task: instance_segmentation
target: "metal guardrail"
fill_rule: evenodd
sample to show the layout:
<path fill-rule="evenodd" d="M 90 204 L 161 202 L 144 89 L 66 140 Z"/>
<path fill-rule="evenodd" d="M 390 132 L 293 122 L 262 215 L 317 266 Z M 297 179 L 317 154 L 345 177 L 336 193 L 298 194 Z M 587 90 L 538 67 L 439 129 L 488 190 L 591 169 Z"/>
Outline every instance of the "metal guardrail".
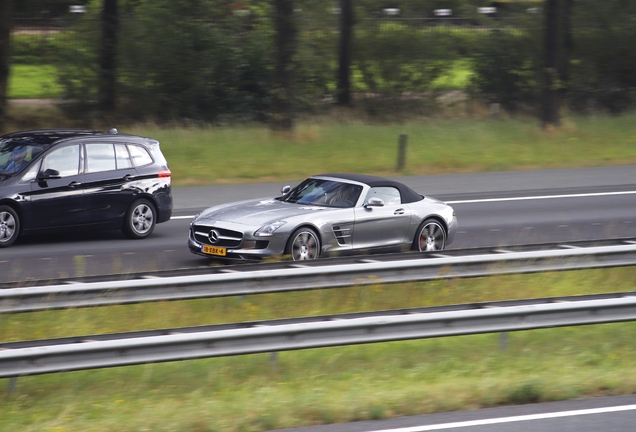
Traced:
<path fill-rule="evenodd" d="M 460 310 L 420 312 L 401 311 L 400 315 L 379 315 L 346 317 L 340 316 L 322 317 L 299 323 L 276 322 L 244 323 L 246 327 L 222 328 L 215 330 L 190 328 L 170 330 L 172 334 L 142 336 L 132 334 L 114 335 L 115 339 L 97 341 L 88 336 L 76 343 L 60 343 L 41 341 L 32 341 L 32 346 L 20 347 L 20 343 L 0 345 L 0 379 L 29 375 L 203 358 L 381 342 L 498 332 L 503 332 L 580 325 L 636 321 L 636 297 L 631 292 L 629 296 L 614 298 L 599 297 L 591 299 L 544 303 L 546 299 L 520 305 L 502 306 L 492 303 L 487 307 L 474 309 L 474 305 L 466 305 Z"/>
<path fill-rule="evenodd" d="M 157 301 L 179 300 L 343 287 L 348 286 L 419 281 L 448 278 L 459 278 L 502 274 L 568 270 L 636 265 L 636 245 L 630 245 L 590 247 L 574 249 L 510 252 L 503 250 L 498 254 L 447 257 L 439 254 L 434 258 L 412 259 L 386 262 L 374 260 L 372 256 L 365 258 L 363 262 L 304 267 L 300 262 L 287 268 L 172 277 L 134 280 L 97 282 L 6 289 L 0 290 L 0 313 L 11 313 L 64 308 L 73 308 Z"/>

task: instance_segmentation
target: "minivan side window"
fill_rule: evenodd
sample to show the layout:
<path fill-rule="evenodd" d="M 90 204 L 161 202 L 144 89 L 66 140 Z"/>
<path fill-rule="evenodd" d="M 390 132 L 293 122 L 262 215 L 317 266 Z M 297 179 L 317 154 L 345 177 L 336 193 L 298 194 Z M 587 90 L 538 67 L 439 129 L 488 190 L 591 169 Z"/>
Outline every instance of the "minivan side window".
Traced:
<path fill-rule="evenodd" d="M 144 147 L 136 145 L 130 145 L 129 143 L 128 148 L 132 157 L 133 163 L 135 167 L 138 167 L 151 164 L 153 162 L 152 158 L 148 152 Z"/>
<path fill-rule="evenodd" d="M 117 169 L 123 169 L 132 168 L 132 163 L 130 159 L 130 156 L 127 149 L 125 144 L 115 144 L 115 148 L 116 162 Z"/>
<path fill-rule="evenodd" d="M 60 176 L 63 177 L 78 175 L 79 171 L 79 163 L 80 157 L 79 144 L 63 147 L 55 150 L 45 157 L 43 161 L 42 172 L 48 169 L 52 169 L 58 171 Z"/>
<path fill-rule="evenodd" d="M 91 143 L 85 145 L 86 153 L 86 169 L 88 173 L 92 173 L 115 170 L 116 166 L 115 156 L 113 144 L 105 143 Z"/>
<path fill-rule="evenodd" d="M 375 197 L 379 198 L 383 200 L 385 205 L 392 205 L 401 204 L 401 198 L 400 193 L 398 189 L 393 187 L 372 187 L 369 191 L 365 199 L 365 204 L 370 200 L 368 199 Z"/>

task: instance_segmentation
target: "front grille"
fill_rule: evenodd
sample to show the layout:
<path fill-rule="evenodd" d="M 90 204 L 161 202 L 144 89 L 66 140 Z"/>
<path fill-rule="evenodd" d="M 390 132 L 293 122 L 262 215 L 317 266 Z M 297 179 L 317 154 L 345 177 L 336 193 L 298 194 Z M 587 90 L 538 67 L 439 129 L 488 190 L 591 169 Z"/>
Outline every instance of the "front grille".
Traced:
<path fill-rule="evenodd" d="M 240 232 L 216 227 L 212 227 L 200 225 L 193 225 L 192 228 L 195 240 L 200 243 L 211 244 L 218 246 L 231 248 L 235 248 L 239 246 L 244 235 Z M 210 240 L 210 232 L 214 230 L 218 235 L 218 239 L 215 243 Z"/>

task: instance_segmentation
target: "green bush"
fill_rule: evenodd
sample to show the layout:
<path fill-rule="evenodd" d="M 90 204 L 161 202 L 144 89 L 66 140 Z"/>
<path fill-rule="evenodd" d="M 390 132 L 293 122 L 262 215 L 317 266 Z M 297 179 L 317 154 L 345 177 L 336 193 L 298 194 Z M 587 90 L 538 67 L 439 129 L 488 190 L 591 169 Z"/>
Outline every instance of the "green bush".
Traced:
<path fill-rule="evenodd" d="M 84 118 L 91 115 L 92 109 L 97 93 L 98 60 L 99 28 L 94 19 L 82 21 L 68 33 L 66 37 L 67 43 L 60 45 L 52 62 L 56 66 L 58 83 L 62 89 L 61 99 L 72 102 L 63 106 L 72 117 Z"/>
<path fill-rule="evenodd" d="M 265 120 L 270 111 L 272 100 L 275 48 L 271 5 L 267 2 L 248 2 L 252 14 L 247 17 L 234 17 L 231 6 L 214 8 L 211 2 L 157 0 L 152 2 L 127 2 L 120 19 L 117 73 L 118 77 L 117 97 L 119 114 L 133 120 L 149 117 L 157 119 L 190 119 L 215 122 L 230 117 L 241 120 Z M 381 3 L 375 2 L 373 7 L 357 5 L 352 57 L 352 89 L 368 112 L 395 113 L 435 109 L 436 93 L 448 89 L 438 84 L 461 59 L 472 68 L 470 90 L 474 96 L 488 103 L 498 103 L 508 111 L 535 111 L 539 105 L 542 85 L 544 18 L 542 14 L 532 15 L 522 11 L 496 22 L 481 17 L 469 16 L 475 26 L 439 25 L 416 19 L 379 19 L 369 11 Z M 591 0 L 575 2 L 571 17 L 571 47 L 563 89 L 564 102 L 575 111 L 601 110 L 616 113 L 631 109 L 636 102 L 636 31 L 631 22 L 636 15 L 636 5 L 619 0 L 609 0 L 600 5 Z M 40 63 L 54 59 L 65 98 L 73 102 L 65 107 L 75 108 L 74 115 L 86 117 L 96 112 L 100 40 L 99 7 L 92 7 L 88 15 L 74 23 L 72 28 L 45 38 L 14 37 L 12 62 Z M 338 63 L 338 18 L 324 2 L 298 0 L 298 48 L 293 61 L 295 84 L 293 103 L 296 113 L 330 106 L 323 101 L 335 92 Z M 412 10 L 399 2 L 405 13 L 424 14 L 433 3 L 427 2 Z"/>
<path fill-rule="evenodd" d="M 567 63 L 565 69 L 562 95 L 565 106 L 576 112 L 605 111 L 617 114 L 632 109 L 636 104 L 636 46 L 632 43 L 636 36 L 633 20 L 636 15 L 636 4 L 619 0 L 610 0 L 600 3 L 589 0 L 583 0 L 575 3 L 570 15 L 570 28 L 566 44 Z M 500 103 L 506 110 L 513 111 L 525 108 L 536 109 L 538 105 L 542 86 L 541 72 L 544 64 L 544 48 L 542 42 L 544 36 L 543 17 L 527 18 L 517 20 L 517 31 L 503 28 L 489 32 L 475 52 L 472 88 L 477 96 L 490 103 Z"/>
<path fill-rule="evenodd" d="M 176 16 L 175 4 L 171 2 L 154 2 L 141 8 L 137 19 L 126 21 L 122 32 L 120 81 L 122 102 L 128 112 L 146 114 L 160 118 L 183 118 L 213 120 L 224 114 L 241 114 L 257 115 L 267 108 L 271 69 L 269 62 L 271 50 L 270 38 L 267 32 L 259 28 L 241 32 L 239 22 L 218 24 Z"/>
<path fill-rule="evenodd" d="M 513 112 L 522 109 L 535 106 L 538 100 L 539 87 L 537 37 L 526 31 L 514 31 L 503 29 L 496 29 L 489 32 L 476 52 L 473 62 L 474 69 L 471 85 L 476 92 L 481 98 L 490 103 L 499 103 L 505 109 Z"/>
<path fill-rule="evenodd" d="M 399 97 L 405 92 L 421 92 L 429 90 L 434 80 L 451 68 L 452 62 L 457 56 L 451 39 L 446 37 L 446 33 L 443 28 L 424 28 L 418 29 L 396 22 L 379 20 L 362 22 L 356 30 L 353 51 L 353 69 L 361 78 L 355 91 Z"/>
<path fill-rule="evenodd" d="M 11 61 L 16 64 L 25 64 L 38 65 L 49 61 L 54 58 L 61 44 L 65 43 L 67 39 L 65 33 L 61 31 L 48 34 L 16 34 L 11 37 Z"/>
<path fill-rule="evenodd" d="M 568 93 L 571 107 L 577 111 L 585 112 L 602 110 L 617 113 L 633 108 L 636 103 L 636 47 L 633 42 L 636 38 L 636 28 L 632 25 L 636 12 L 636 5 L 631 2 L 609 0 L 601 4 L 585 1 L 576 10 L 574 26 L 572 60 Z"/>
<path fill-rule="evenodd" d="M 256 21 L 230 15 L 218 20 L 201 19 L 211 15 L 205 3 L 198 4 L 198 8 L 188 7 L 179 1 L 160 0 L 138 4 L 130 14 L 120 21 L 117 75 L 118 113 L 130 119 L 189 119 L 214 122 L 229 116 L 246 120 L 264 120 L 270 107 L 274 64 L 273 30 L 271 21 L 261 18 Z M 60 55 L 60 81 L 65 90 L 65 97 L 74 102 L 68 106 L 78 115 L 94 112 L 98 80 L 99 26 L 96 17 L 88 17 L 74 29 L 78 40 Z M 302 109 L 323 98 L 333 74 L 334 61 L 324 61 L 329 55 L 335 56 L 335 35 L 331 32 L 309 32 L 303 26 L 298 51 L 293 65 L 297 81 L 297 105 Z M 79 46 L 81 51 L 75 56 L 75 51 Z"/>

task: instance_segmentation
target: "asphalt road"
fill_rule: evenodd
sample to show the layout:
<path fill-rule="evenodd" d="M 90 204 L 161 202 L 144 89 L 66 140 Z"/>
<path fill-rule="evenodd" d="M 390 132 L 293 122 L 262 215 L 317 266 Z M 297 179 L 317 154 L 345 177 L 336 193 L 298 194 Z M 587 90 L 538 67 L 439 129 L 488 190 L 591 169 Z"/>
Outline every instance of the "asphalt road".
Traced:
<path fill-rule="evenodd" d="M 451 248 L 509 245 L 553 241 L 588 240 L 636 236 L 636 214 L 633 209 L 636 196 L 636 166 L 623 166 L 580 169 L 447 175 L 397 178 L 421 193 L 445 200 L 455 206 L 461 228 Z M 220 263 L 189 253 L 186 243 L 189 223 L 193 215 L 208 206 L 231 201 L 277 195 L 285 183 L 179 188 L 173 188 L 175 210 L 171 221 L 158 225 L 150 238 L 141 241 L 125 239 L 121 233 L 77 231 L 55 234 L 24 237 L 11 247 L 0 251 L 0 282 L 20 281 L 27 286 L 30 280 L 95 275 L 113 275 L 125 273 L 211 266 Z"/>
<path fill-rule="evenodd" d="M 367 421 L 290 429 L 284 431 L 305 432 L 407 432 L 443 431 L 461 432 L 634 432 L 636 422 L 636 395 L 621 396 L 504 407 L 477 410 L 404 417 L 374 421 Z"/>

